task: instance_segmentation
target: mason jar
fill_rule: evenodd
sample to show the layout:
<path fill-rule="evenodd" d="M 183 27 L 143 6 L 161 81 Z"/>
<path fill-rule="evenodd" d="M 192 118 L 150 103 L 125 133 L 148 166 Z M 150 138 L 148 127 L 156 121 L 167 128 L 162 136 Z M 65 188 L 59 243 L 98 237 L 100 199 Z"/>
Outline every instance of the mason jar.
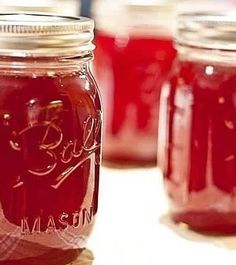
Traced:
<path fill-rule="evenodd" d="M 85 247 L 96 217 L 98 204 L 98 188 L 100 161 L 101 131 L 101 107 L 98 88 L 90 71 L 90 63 L 93 58 L 94 45 L 92 44 L 94 24 L 91 19 L 47 15 L 7 14 L 0 14 L 0 152 L 0 264 L 67 264 L 77 258 L 81 250 Z"/>
<path fill-rule="evenodd" d="M 236 233 L 236 180 L 235 176 L 236 168 L 236 64 L 235 60 L 236 52 L 236 22 L 234 14 L 198 13 L 196 14 L 184 14 L 179 17 L 177 42 L 178 56 L 178 62 L 173 69 L 170 80 L 163 87 L 161 95 L 160 125 L 158 151 L 159 162 L 163 170 L 166 190 L 170 200 L 171 210 L 171 215 L 174 221 L 187 224 L 191 228 L 205 232 Z"/>
<path fill-rule="evenodd" d="M 94 65 L 94 72 L 102 93 L 105 111 L 105 123 L 103 153 L 103 157 L 106 162 L 118 165 L 133 165 L 138 166 L 156 164 L 157 142 L 157 132 L 160 89 L 162 84 L 167 78 L 176 54 L 173 44 L 173 27 L 175 20 L 174 5 L 169 1 L 163 4 L 155 4 L 148 2 L 142 4 L 136 0 L 131 3 L 121 4 L 117 4 L 105 2 L 101 7 L 100 1 L 94 8 L 96 20 L 96 57 Z"/>

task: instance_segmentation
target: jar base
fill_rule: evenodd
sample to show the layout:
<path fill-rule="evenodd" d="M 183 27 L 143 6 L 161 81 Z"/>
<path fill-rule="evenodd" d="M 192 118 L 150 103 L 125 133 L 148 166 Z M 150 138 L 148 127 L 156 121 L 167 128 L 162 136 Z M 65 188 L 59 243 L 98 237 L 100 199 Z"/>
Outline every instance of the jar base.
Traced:
<path fill-rule="evenodd" d="M 35 257 L 27 258 L 19 260 L 12 260 L 0 261 L 0 265 L 65 265 L 76 264 L 80 265 L 85 263 L 89 265 L 92 265 L 94 259 L 91 251 L 87 249 L 75 249 L 67 250 L 53 249 L 44 254 L 45 255 Z"/>
<path fill-rule="evenodd" d="M 225 213 L 214 211 L 204 211 L 200 212 L 191 211 L 187 212 L 177 213 L 172 213 L 171 216 L 174 222 L 179 223 L 183 223 L 187 225 L 190 229 L 195 231 L 197 232 L 210 234 L 229 235 L 236 234 L 236 212 L 231 212 Z"/>
<path fill-rule="evenodd" d="M 136 158 L 124 156 L 107 156 L 103 155 L 103 165 L 107 167 L 114 168 L 129 168 L 148 167 L 155 167 L 157 164 L 156 157 L 154 157 L 150 159 L 146 159 Z"/>

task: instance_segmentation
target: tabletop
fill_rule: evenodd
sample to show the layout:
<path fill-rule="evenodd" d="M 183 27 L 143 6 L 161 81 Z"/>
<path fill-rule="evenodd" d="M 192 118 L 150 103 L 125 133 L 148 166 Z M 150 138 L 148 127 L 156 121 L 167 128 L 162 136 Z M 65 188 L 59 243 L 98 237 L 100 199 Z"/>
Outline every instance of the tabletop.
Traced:
<path fill-rule="evenodd" d="M 159 169 L 155 168 L 129 169 L 118 169 L 102 168 L 100 184 L 99 203 L 99 211 L 92 237 L 89 243 L 89 249 L 92 250 L 95 259 L 92 265 L 146 265 L 169 264 L 193 265 L 198 264 L 223 264 L 231 265 L 236 264 L 236 236 L 210 236 L 197 233 L 189 230 L 186 226 L 173 224 L 168 215 L 168 203 L 163 188 L 162 175 Z"/>

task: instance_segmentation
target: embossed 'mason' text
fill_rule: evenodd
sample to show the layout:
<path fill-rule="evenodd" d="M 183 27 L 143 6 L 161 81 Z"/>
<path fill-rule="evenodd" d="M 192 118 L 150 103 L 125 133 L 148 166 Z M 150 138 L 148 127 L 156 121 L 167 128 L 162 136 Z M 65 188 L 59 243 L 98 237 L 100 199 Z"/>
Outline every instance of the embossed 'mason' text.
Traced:
<path fill-rule="evenodd" d="M 68 229 L 70 225 L 70 227 L 77 229 L 81 228 L 92 223 L 94 219 L 94 210 L 91 206 L 89 210 L 85 208 L 84 208 L 77 212 L 74 212 L 70 214 L 64 212 L 57 218 L 51 215 L 47 217 L 38 217 L 33 220 L 30 223 L 27 217 L 22 218 L 21 221 L 21 234 L 24 235 L 31 235 L 35 233 L 48 233 L 55 232 L 58 230 L 64 231 Z"/>

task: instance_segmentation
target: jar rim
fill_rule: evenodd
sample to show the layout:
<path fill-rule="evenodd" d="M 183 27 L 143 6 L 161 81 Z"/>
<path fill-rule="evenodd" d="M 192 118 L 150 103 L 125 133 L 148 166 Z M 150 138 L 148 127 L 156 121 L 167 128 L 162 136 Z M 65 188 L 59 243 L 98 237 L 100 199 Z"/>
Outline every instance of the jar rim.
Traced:
<path fill-rule="evenodd" d="M 39 56 L 43 57 L 54 56 L 65 56 L 84 55 L 90 52 L 95 48 L 92 42 L 94 35 L 93 31 L 94 29 L 94 21 L 91 19 L 83 17 L 61 16 L 62 15 L 35 13 L 0 13 L 0 55 L 27 56 Z"/>
<path fill-rule="evenodd" d="M 236 51 L 236 19 L 235 12 L 221 12 L 223 13 L 215 12 L 198 12 L 196 13 L 183 13 L 178 16 L 178 29 L 176 38 L 176 42 L 182 45 L 201 48 L 212 49 L 224 50 L 229 51 Z"/>

